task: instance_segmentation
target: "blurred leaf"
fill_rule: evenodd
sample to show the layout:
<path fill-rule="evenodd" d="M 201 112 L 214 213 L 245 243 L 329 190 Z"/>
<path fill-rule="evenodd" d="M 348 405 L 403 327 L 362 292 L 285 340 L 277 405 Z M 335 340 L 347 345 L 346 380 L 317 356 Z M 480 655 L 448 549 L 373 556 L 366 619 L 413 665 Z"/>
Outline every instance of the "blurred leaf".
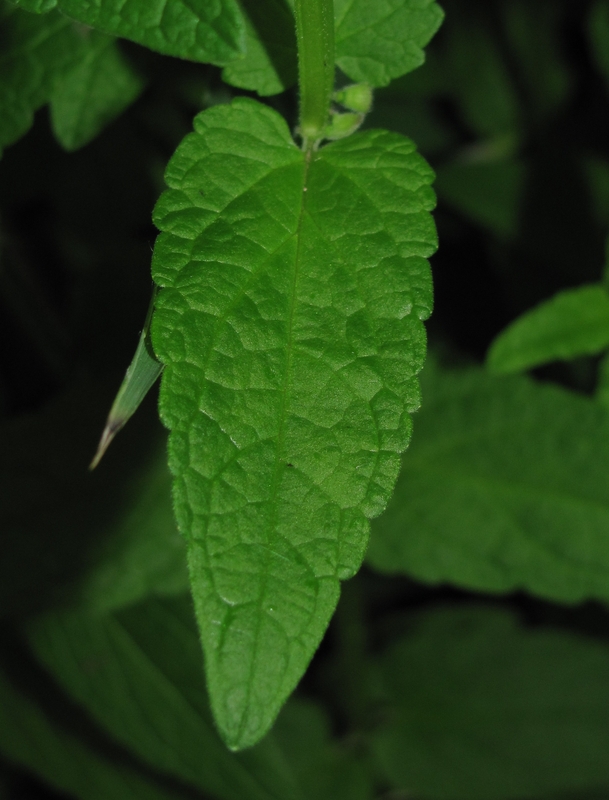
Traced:
<path fill-rule="evenodd" d="M 540 120 L 555 111 L 565 102 L 572 86 L 572 78 L 566 66 L 566 60 L 561 50 L 561 42 L 563 31 L 565 5 L 554 0 L 508 0 L 501 5 L 505 22 L 505 29 L 512 51 L 518 60 L 521 75 L 525 83 L 529 101 L 528 112 Z"/>
<path fill-rule="evenodd" d="M 171 188 L 158 200 L 154 221 L 163 232 L 155 244 L 152 275 L 161 287 L 152 324 L 152 340 L 157 356 L 166 366 L 161 385 L 160 407 L 163 420 L 171 430 L 169 447 L 177 521 L 188 542 L 191 582 L 204 651 L 212 706 L 220 728 L 231 748 L 250 746 L 264 734 L 314 654 L 337 603 L 340 582 L 358 570 L 368 534 L 368 518 L 381 512 L 392 489 L 410 430 L 409 412 L 418 406 L 417 374 L 426 352 L 423 324 L 432 303 L 427 258 L 435 248 L 431 170 L 407 139 L 381 130 L 358 134 L 320 149 L 310 163 L 294 143 L 284 120 L 267 107 L 244 97 L 196 116 L 195 132 L 184 139 L 167 167 L 166 180 Z"/>
<path fill-rule="evenodd" d="M 246 22 L 246 51 L 243 58 L 235 60 L 225 67 L 222 74 L 223 80 L 234 86 L 255 91 L 262 96 L 277 94 L 292 86 L 297 81 L 297 60 L 294 15 L 284 0 L 240 0 L 242 9 Z"/>
<path fill-rule="evenodd" d="M 4 757 L 30 770 L 52 786 L 84 800 L 178 800 L 182 796 L 175 792 L 163 789 L 146 779 L 131 767 L 121 763 L 116 763 L 88 748 L 77 733 L 69 732 L 50 721 L 35 703 L 8 682 L 5 676 L 0 671 L 0 751 Z"/>
<path fill-rule="evenodd" d="M 86 144 L 127 107 L 140 94 L 144 83 L 133 71 L 122 56 L 113 38 L 92 30 L 87 36 L 87 49 L 82 58 L 56 81 L 51 96 L 51 122 L 56 137 L 65 149 L 74 150 Z"/>
<path fill-rule="evenodd" d="M 513 800 L 557 794 L 562 797 L 609 786 L 609 650 L 606 645 L 566 632 L 521 628 L 509 612 L 489 609 L 434 610 L 419 618 L 407 636 L 390 647 L 380 661 L 381 688 L 387 707 L 387 722 L 373 734 L 373 748 L 388 779 L 414 796 L 436 800 Z"/>
<path fill-rule="evenodd" d="M 582 159 L 582 164 L 592 198 L 593 208 L 599 225 L 606 229 L 609 227 L 609 161 L 605 159 L 592 156 L 587 156 Z"/>
<path fill-rule="evenodd" d="M 184 590 L 187 585 L 184 546 L 174 524 L 164 441 L 157 426 L 136 426 L 124 452 L 118 449 L 94 475 L 85 468 L 93 450 L 98 419 L 93 411 L 100 403 L 99 386 L 80 383 L 48 405 L 42 413 L 26 415 L 0 428 L 0 481 L 3 487 L 3 501 L 0 505 L 0 609 L 3 614 L 27 610 L 74 595 L 94 608 L 113 608 L 152 592 L 164 593 Z"/>
<path fill-rule="evenodd" d="M 374 522 L 368 557 L 370 564 L 383 572 L 408 574 L 432 584 L 445 581 L 478 590 L 502 592 L 522 589 L 559 602 L 574 602 L 587 598 L 609 599 L 609 418 L 600 406 L 588 399 L 555 387 L 537 384 L 525 378 L 494 378 L 478 371 L 440 374 L 427 369 L 423 382 L 424 402 L 415 422 L 413 439 L 393 498 L 385 514 Z"/>
<path fill-rule="evenodd" d="M 152 600 L 109 617 L 79 611 L 47 614 L 30 624 L 30 641 L 38 656 L 71 696 L 86 707 L 93 717 L 120 741 L 157 769 L 173 774 L 224 800 L 288 800 L 299 796 L 288 767 L 272 737 L 244 754 L 234 754 L 227 750 L 217 733 L 211 715 L 204 683 L 200 647 L 190 598 L 182 597 L 164 601 Z"/>
<path fill-rule="evenodd" d="M 444 70 L 449 79 L 461 114 L 465 122 L 479 138 L 492 138 L 518 134 L 520 127 L 520 113 L 518 99 L 509 74 L 494 40 L 485 26 L 476 16 L 461 8 L 455 10 L 455 15 L 451 19 L 451 25 L 446 28 L 447 39 Z"/>
<path fill-rule="evenodd" d="M 609 410 L 609 354 L 606 354 L 600 361 L 598 369 L 598 377 L 595 398 L 605 409 Z"/>
<path fill-rule="evenodd" d="M 329 720 L 321 708 L 314 703 L 292 698 L 282 710 L 273 729 L 272 735 L 280 745 L 303 790 L 303 797 L 309 800 L 371 800 L 375 795 L 368 763 L 355 752 L 348 751 L 331 738 Z"/>
<path fill-rule="evenodd" d="M 32 124 L 34 112 L 49 100 L 57 80 L 78 62 L 86 48 L 85 41 L 72 22 L 55 11 L 43 16 L 37 16 L 15 8 L 4 0 L 0 1 L 0 150 L 25 134 Z"/>
<path fill-rule="evenodd" d="M 423 47 L 429 42 L 440 26 L 444 16 L 440 7 L 432 0 L 335 0 L 335 33 L 336 63 L 345 74 L 355 81 L 368 83 L 374 86 L 385 86 L 393 79 L 413 70 L 424 63 Z"/>
<path fill-rule="evenodd" d="M 441 167 L 438 171 L 435 185 L 439 196 L 472 220 L 490 231 L 502 239 L 513 239 L 517 233 L 526 174 L 526 167 L 522 162 L 513 160 L 501 160 L 488 162 L 457 162 Z"/>
<path fill-rule="evenodd" d="M 592 5 L 588 20 L 588 34 L 592 51 L 596 64 L 604 78 L 607 85 L 609 85 L 609 2 L 606 0 L 598 0 Z"/>
<path fill-rule="evenodd" d="M 24 8 L 41 12 L 55 6 L 68 17 L 112 35 L 126 38 L 164 54 L 206 63 L 224 65 L 244 53 L 244 22 L 236 0 L 213 0 L 215 2 L 182 0 L 134 0 L 126 4 L 124 0 L 59 0 L 55 3 L 42 0 L 12 0 Z"/>
<path fill-rule="evenodd" d="M 487 364 L 490 371 L 496 373 L 508 373 L 521 371 L 560 359 L 566 360 L 583 355 L 596 354 L 609 346 L 609 295 L 601 284 L 593 284 L 562 292 L 520 316 L 501 332 L 491 345 L 487 357 Z"/>

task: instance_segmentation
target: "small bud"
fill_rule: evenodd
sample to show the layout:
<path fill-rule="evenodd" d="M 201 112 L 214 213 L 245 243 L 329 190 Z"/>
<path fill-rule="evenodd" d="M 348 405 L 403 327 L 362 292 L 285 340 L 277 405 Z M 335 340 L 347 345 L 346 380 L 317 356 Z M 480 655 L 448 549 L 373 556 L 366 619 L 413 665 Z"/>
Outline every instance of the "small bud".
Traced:
<path fill-rule="evenodd" d="M 363 122 L 365 115 L 362 113 L 334 113 L 329 124 L 324 133 L 324 138 L 334 140 L 344 138 L 355 132 Z"/>
<path fill-rule="evenodd" d="M 334 93 L 333 100 L 354 112 L 359 112 L 365 114 L 369 112 L 372 106 L 373 94 L 371 86 L 366 83 L 359 83 L 350 85 Z"/>

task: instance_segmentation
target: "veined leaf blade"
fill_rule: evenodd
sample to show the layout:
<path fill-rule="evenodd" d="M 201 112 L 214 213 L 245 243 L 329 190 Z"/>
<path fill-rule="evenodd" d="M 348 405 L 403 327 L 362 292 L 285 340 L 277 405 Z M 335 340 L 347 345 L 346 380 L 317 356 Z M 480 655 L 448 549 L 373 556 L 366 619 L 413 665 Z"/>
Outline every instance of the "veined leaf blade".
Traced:
<path fill-rule="evenodd" d="M 423 320 L 431 310 L 431 284 L 427 257 L 434 251 L 432 172 L 405 137 L 376 130 L 329 145 L 308 159 L 294 144 L 284 121 L 273 111 L 247 99 L 201 113 L 167 168 L 169 190 L 159 201 L 154 220 L 164 232 L 156 242 L 152 276 L 161 287 L 151 328 L 153 345 L 165 368 L 160 397 L 161 416 L 171 431 L 169 449 L 178 524 L 188 540 L 191 581 L 204 652 L 211 703 L 220 728 L 231 748 L 247 747 L 263 735 L 303 673 L 326 628 L 338 598 L 340 580 L 351 576 L 359 568 L 367 540 L 368 518 L 380 513 L 389 498 L 410 433 L 409 413 L 419 405 L 417 374 L 426 354 Z"/>

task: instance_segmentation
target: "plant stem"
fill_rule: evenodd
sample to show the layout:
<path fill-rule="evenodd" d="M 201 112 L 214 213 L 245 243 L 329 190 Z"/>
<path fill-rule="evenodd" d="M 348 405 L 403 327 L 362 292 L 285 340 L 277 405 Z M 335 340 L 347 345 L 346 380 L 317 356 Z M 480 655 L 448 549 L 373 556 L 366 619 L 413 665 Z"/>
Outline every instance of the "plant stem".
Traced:
<path fill-rule="evenodd" d="M 328 121 L 330 102 L 334 81 L 334 23 L 333 0 L 295 0 L 295 11 L 299 69 L 300 109 L 300 132 L 302 136 L 304 149 L 309 150 L 322 137 Z"/>

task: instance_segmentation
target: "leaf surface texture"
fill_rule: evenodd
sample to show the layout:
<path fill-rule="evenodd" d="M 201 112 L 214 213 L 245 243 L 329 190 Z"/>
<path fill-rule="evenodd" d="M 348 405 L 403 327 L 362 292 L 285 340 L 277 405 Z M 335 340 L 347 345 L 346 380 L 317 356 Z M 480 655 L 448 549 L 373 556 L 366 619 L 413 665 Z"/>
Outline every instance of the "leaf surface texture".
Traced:
<path fill-rule="evenodd" d="M 152 324 L 152 345 L 165 368 L 160 395 L 161 417 L 171 430 L 169 452 L 178 525 L 188 540 L 190 573 L 214 714 L 231 747 L 251 745 L 266 731 L 314 653 L 337 602 L 340 581 L 353 575 L 361 563 L 368 536 L 368 519 L 380 513 L 390 496 L 410 433 L 410 414 L 420 403 L 417 376 L 425 354 L 424 320 L 431 310 L 431 284 L 427 257 L 435 250 L 430 169 L 405 137 L 380 131 L 358 134 L 314 153 L 310 163 L 293 142 L 283 118 L 256 102 L 244 99 L 203 112 L 171 160 L 165 177 L 170 188 L 156 206 L 155 222 L 163 232 L 155 247 L 152 276 L 161 287 Z"/>

